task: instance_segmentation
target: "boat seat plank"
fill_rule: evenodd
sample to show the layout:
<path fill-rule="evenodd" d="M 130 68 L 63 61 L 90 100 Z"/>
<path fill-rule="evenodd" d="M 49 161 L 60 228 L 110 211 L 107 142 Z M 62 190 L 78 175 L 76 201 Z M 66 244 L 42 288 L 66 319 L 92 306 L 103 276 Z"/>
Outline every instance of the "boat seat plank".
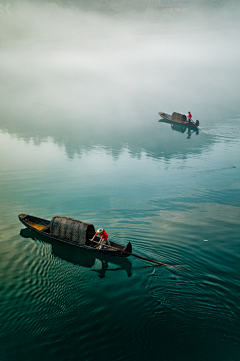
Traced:
<path fill-rule="evenodd" d="M 28 224 L 32 227 L 37 229 L 41 231 L 41 229 L 42 231 L 44 227 L 45 229 L 45 225 L 40 225 L 36 223 L 29 221 L 28 220 Z"/>

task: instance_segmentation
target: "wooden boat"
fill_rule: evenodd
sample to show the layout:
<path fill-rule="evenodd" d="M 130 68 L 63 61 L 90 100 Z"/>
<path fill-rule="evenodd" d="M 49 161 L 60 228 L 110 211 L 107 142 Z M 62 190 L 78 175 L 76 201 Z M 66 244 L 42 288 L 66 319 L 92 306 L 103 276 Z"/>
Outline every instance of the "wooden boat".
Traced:
<path fill-rule="evenodd" d="M 96 260 L 100 261 L 97 265 L 97 267 L 91 270 L 98 273 L 100 278 L 106 275 L 106 272 L 121 271 L 126 271 L 128 277 L 132 277 L 132 264 L 128 257 L 114 257 L 98 252 L 90 252 L 89 250 L 78 247 L 73 248 L 73 246 L 64 242 L 47 237 L 44 235 L 35 232 L 28 228 L 22 228 L 20 232 L 21 237 L 31 239 L 35 241 L 45 242 L 51 245 L 52 249 L 52 254 L 57 257 L 63 260 L 71 263 L 75 265 L 79 265 L 86 268 L 93 268 L 96 264 Z M 112 265 L 118 267 L 113 269 Z M 99 264 L 103 266 L 99 269 Z"/>
<path fill-rule="evenodd" d="M 180 113 L 174 112 L 170 115 L 163 112 L 159 112 L 158 114 L 164 119 L 165 119 L 170 122 L 173 123 L 179 124 L 183 125 L 187 127 L 196 128 L 198 129 L 199 123 L 199 122 L 197 119 L 196 122 L 190 121 L 192 122 L 188 122 L 187 119 L 186 115 Z"/>
<path fill-rule="evenodd" d="M 97 235 L 94 240 L 95 241 L 91 241 L 92 237 L 96 234 L 95 229 L 93 225 L 70 218 L 66 217 L 59 217 L 57 216 L 53 217 L 51 221 L 47 220 L 37 217 L 25 214 L 19 214 L 19 219 L 26 227 L 42 235 L 52 239 L 78 247 L 91 250 L 92 251 L 107 255 L 122 257 L 128 257 L 132 250 L 132 246 L 130 242 L 125 246 L 109 240 L 111 246 L 105 245 L 100 249 L 98 248 L 97 243 L 100 239 Z"/>

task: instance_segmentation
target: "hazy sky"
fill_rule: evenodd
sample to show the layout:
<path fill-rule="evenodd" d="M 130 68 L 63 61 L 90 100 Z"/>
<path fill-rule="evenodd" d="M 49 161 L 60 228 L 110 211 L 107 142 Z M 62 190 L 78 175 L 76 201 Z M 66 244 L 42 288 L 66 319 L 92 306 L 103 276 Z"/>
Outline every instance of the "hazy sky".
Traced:
<path fill-rule="evenodd" d="M 215 117 L 226 117 L 228 113 L 235 114 L 239 113 L 239 65 L 240 61 L 239 28 L 236 12 L 225 12 L 197 13 L 148 15 L 114 16 L 84 12 L 79 10 L 44 5 L 34 6 L 28 3 L 20 3 L 19 8 L 12 8 L 11 15 L 4 15 L 0 26 L 1 40 L 0 66 L 1 72 L 1 95 L 0 106 L 1 118 L 13 122 L 25 121 L 47 124 L 60 124 L 61 122 L 91 124 L 97 120 L 102 124 L 132 123 L 144 121 L 148 118 L 158 117 L 158 110 L 170 113 L 174 111 L 185 112 L 191 110 L 195 118 L 211 121 Z"/>

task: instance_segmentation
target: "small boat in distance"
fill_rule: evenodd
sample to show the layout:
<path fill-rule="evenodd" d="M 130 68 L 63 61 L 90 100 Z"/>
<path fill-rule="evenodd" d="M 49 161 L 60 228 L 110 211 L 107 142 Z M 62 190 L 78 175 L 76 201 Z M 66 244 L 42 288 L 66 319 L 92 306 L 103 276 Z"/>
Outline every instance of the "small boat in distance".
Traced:
<path fill-rule="evenodd" d="M 95 241 L 91 241 L 92 237 L 96 234 L 95 229 L 93 225 L 70 218 L 66 217 L 59 217 L 57 216 L 53 217 L 51 221 L 47 220 L 37 217 L 25 214 L 20 214 L 18 217 L 21 222 L 29 229 L 49 238 L 78 247 L 90 250 L 96 252 L 108 255 L 122 257 L 127 257 L 131 254 L 132 250 L 132 246 L 129 241 L 126 247 L 110 240 L 109 239 L 110 245 L 105 245 L 100 249 L 96 247 L 97 243 L 101 239 L 97 236 L 95 237 Z"/>
<path fill-rule="evenodd" d="M 159 112 L 158 114 L 164 119 L 165 119 L 170 122 L 173 123 L 184 125 L 187 127 L 196 128 L 198 129 L 199 123 L 199 122 L 197 119 L 196 122 L 190 121 L 192 122 L 188 122 L 187 119 L 186 115 L 180 113 L 174 112 L 170 115 L 163 112 Z"/>

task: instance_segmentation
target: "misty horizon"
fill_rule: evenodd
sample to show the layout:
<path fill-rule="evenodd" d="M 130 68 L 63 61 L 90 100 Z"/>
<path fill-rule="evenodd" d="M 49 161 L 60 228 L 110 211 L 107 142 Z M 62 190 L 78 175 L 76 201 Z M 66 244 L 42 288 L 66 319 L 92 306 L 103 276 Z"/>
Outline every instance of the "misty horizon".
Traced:
<path fill-rule="evenodd" d="M 74 129 L 82 129 L 96 140 L 99 137 L 106 140 L 111 136 L 114 144 L 114 132 L 122 135 L 124 145 L 124 127 L 129 130 L 126 138 L 133 139 L 132 133 L 142 132 L 147 123 L 153 124 L 159 120 L 158 112 L 163 111 L 171 114 L 174 110 L 185 114 L 190 108 L 195 119 L 199 119 L 202 128 L 238 115 L 239 73 L 240 50 L 238 46 L 239 26 L 236 20 L 236 12 L 216 12 L 207 17 L 205 12 L 191 12 L 187 15 L 169 14 L 164 19 L 148 16 L 142 17 L 138 13 L 119 17 L 58 6 L 54 6 L 54 12 L 48 11 L 53 5 L 42 4 L 37 7 L 32 4 L 19 2 L 19 6 L 24 3 L 24 11 L 2 18 L 1 29 L 1 54 L 0 58 L 1 76 L 1 111 L 0 129 L 26 137 L 50 134 L 54 139 L 58 139 L 62 129 L 68 129 L 74 138 Z M 233 20 L 226 23 L 226 18 Z"/>

